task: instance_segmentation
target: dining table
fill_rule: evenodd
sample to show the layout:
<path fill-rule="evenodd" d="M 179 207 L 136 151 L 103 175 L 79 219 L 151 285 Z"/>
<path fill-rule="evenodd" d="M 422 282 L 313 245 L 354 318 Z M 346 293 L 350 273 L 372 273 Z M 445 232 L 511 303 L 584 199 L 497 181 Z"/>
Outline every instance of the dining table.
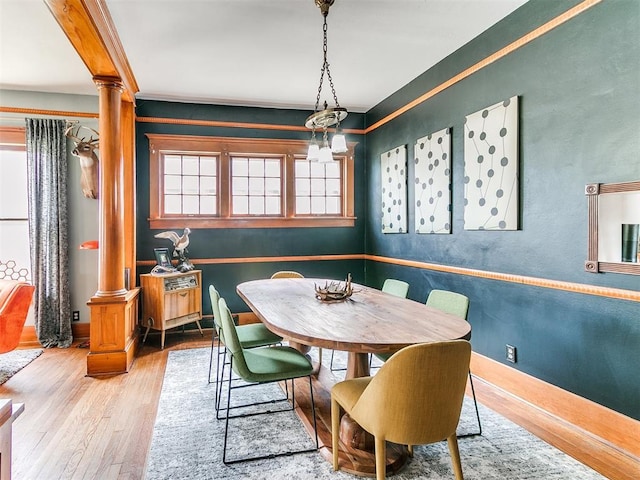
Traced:
<path fill-rule="evenodd" d="M 346 281 L 320 278 L 279 278 L 248 281 L 238 285 L 236 291 L 267 328 L 286 339 L 291 345 L 308 354 L 311 347 L 343 351 L 347 352 L 347 366 L 345 380 L 370 375 L 370 354 L 391 354 L 409 345 L 460 339 L 471 339 L 471 325 L 464 319 L 441 311 L 416 301 L 391 295 L 378 289 L 350 282 L 351 294 L 341 300 L 323 301 L 317 291 L 346 286 Z M 372 438 L 347 416 L 341 420 L 339 454 L 341 469 L 358 475 L 371 476 L 376 472 Z M 320 417 L 318 432 L 321 442 L 321 454 L 331 462 L 330 388 L 336 380 L 328 369 L 320 368 L 314 386 L 316 401 L 316 412 Z M 402 468 L 407 458 L 407 448 L 391 444 L 387 449 L 387 473 L 393 473 Z M 298 410 L 306 426 L 313 425 L 311 408 L 303 405 Z M 296 395 L 297 403 L 304 402 L 300 395 Z"/>

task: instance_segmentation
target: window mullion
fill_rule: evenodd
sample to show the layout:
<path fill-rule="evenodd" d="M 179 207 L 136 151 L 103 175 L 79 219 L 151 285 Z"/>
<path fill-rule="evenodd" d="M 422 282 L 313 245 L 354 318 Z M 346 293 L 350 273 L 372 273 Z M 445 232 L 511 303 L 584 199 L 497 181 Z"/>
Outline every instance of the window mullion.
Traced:
<path fill-rule="evenodd" d="M 284 168 L 283 191 L 283 197 L 284 205 L 283 212 L 285 212 L 285 217 L 290 218 L 295 216 L 295 166 L 294 155 L 288 152 L 285 156 Z"/>
<path fill-rule="evenodd" d="M 222 148 L 220 154 L 219 188 L 220 195 L 219 196 L 219 205 L 220 217 L 225 218 L 229 218 L 231 215 L 231 170 L 228 148 Z"/>

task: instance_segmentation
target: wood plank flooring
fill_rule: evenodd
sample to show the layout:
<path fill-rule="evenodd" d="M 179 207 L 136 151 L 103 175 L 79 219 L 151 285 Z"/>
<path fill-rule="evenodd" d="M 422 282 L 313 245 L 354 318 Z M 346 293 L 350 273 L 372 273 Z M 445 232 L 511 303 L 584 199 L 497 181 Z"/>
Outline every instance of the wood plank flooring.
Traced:
<path fill-rule="evenodd" d="M 143 478 L 168 353 L 170 349 L 190 348 L 210 345 L 210 338 L 191 333 L 168 335 L 166 350 L 159 350 L 160 335 L 150 335 L 138 356 L 130 373 L 111 377 L 97 378 L 85 377 L 87 349 L 72 347 L 68 349 L 45 349 L 44 353 L 0 387 L 0 398 L 10 398 L 15 402 L 25 402 L 25 411 L 14 424 L 13 437 L 14 460 L 12 472 L 14 480 L 93 479 L 139 479 Z"/>
<path fill-rule="evenodd" d="M 140 352 L 130 373 L 106 378 L 85 378 L 87 349 L 73 347 L 68 349 L 48 349 L 38 358 L 0 387 L 0 398 L 10 398 L 15 402 L 25 402 L 25 411 L 14 424 L 14 449 L 13 480 L 94 479 L 143 479 L 167 357 L 168 350 L 210 346 L 210 331 L 202 337 L 196 332 L 168 333 L 165 350 L 159 350 L 160 335 L 150 336 Z M 615 450 L 605 451 L 593 442 L 585 441 L 571 433 L 571 428 L 554 418 L 546 418 L 535 408 L 480 381 L 474 383 L 480 401 L 612 479 L 630 479 L 639 466 L 636 460 L 618 455 Z"/>

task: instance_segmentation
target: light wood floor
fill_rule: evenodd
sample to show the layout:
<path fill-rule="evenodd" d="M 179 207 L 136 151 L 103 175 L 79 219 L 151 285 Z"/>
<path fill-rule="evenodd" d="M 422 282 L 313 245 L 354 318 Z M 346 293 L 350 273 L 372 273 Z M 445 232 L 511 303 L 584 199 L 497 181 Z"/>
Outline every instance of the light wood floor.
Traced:
<path fill-rule="evenodd" d="M 48 349 L 38 358 L 0 387 L 0 398 L 10 398 L 15 402 L 25 402 L 25 411 L 14 424 L 13 480 L 98 479 L 143 479 L 167 357 L 168 350 L 210 346 L 210 332 L 203 338 L 197 333 L 179 333 L 167 335 L 165 351 L 159 350 L 159 336 L 150 336 L 140 352 L 130 373 L 106 378 L 85 378 L 87 349 L 73 347 L 68 349 Z M 569 428 L 553 419 L 545 418 L 537 410 L 479 381 L 474 381 L 478 398 L 485 404 L 609 477 L 615 479 L 633 479 L 634 464 L 622 463 L 587 442 L 580 441 L 573 437 Z"/>

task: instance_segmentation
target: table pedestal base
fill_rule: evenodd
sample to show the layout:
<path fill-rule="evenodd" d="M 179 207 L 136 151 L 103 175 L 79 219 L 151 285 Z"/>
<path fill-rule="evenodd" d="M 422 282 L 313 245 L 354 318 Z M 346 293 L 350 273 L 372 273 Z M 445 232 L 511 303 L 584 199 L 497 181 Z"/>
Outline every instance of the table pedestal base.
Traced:
<path fill-rule="evenodd" d="M 340 469 L 352 474 L 368 477 L 375 477 L 375 457 L 373 445 L 373 438 L 347 416 L 345 415 L 341 422 L 341 427 L 339 447 L 339 463 Z M 320 453 L 328 462 L 332 463 L 330 390 L 336 380 L 327 368 L 321 368 L 317 377 L 312 377 L 320 449 Z M 296 402 L 299 406 L 296 410 L 309 434 L 313 437 L 313 419 L 307 379 L 296 379 Z M 404 467 L 408 458 L 407 447 L 387 442 L 387 476 L 396 473 Z"/>
<path fill-rule="evenodd" d="M 356 475 L 373 477 L 376 475 L 375 468 L 375 441 L 374 436 L 367 432 L 359 425 L 346 413 L 341 419 L 339 437 L 339 447 L 341 451 L 339 455 L 339 461 L 340 469 Z M 406 447 L 399 445 L 388 443 L 386 451 L 387 459 L 387 464 L 386 471 L 388 476 L 398 472 L 406 463 L 408 456 Z M 332 456 L 328 460 L 332 462 Z M 327 452 L 331 453 L 330 447 Z"/>

